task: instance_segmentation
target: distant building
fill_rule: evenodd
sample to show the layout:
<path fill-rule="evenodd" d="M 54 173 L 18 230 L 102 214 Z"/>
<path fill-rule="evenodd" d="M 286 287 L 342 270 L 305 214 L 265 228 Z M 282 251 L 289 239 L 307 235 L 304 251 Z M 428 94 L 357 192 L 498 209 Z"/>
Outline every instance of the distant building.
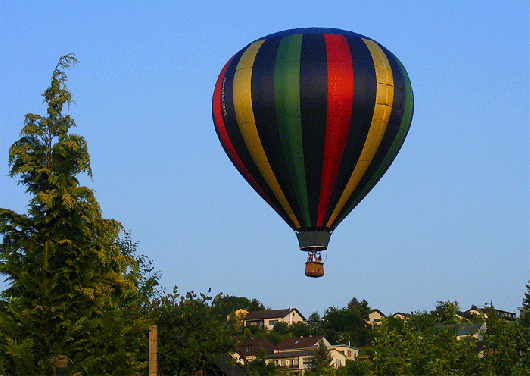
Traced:
<path fill-rule="evenodd" d="M 473 308 L 465 312 L 465 314 L 473 314 L 481 317 L 487 319 L 488 317 L 489 308 L 479 308 L 473 307 Z M 517 316 L 515 312 L 509 312 L 501 310 L 495 309 L 494 310 L 495 312 L 499 318 L 507 320 L 515 320 Z"/>
<path fill-rule="evenodd" d="M 346 365 L 346 360 L 354 360 L 358 355 L 360 349 L 347 345 L 340 344 L 338 345 L 331 345 L 324 337 L 316 336 L 315 337 L 309 336 L 310 337 L 291 338 L 287 338 L 281 341 L 275 348 L 273 353 L 265 357 L 266 363 L 274 363 L 277 368 L 286 368 L 293 372 L 304 372 L 310 367 L 315 355 L 314 351 L 320 340 L 328 349 L 332 359 L 330 364 L 336 368 Z"/>
<path fill-rule="evenodd" d="M 392 317 L 402 319 L 404 320 L 409 318 L 411 315 L 408 313 L 403 313 L 397 312 L 390 316 Z"/>
<path fill-rule="evenodd" d="M 275 345 L 268 339 L 264 337 L 260 337 L 256 338 L 239 338 L 238 344 L 236 348 L 236 352 L 240 357 L 235 356 L 236 360 L 241 359 L 240 363 L 243 363 L 254 360 L 260 355 L 265 355 L 272 354 L 274 351 Z"/>
<path fill-rule="evenodd" d="M 372 309 L 369 313 L 369 317 L 367 322 L 372 326 L 380 324 L 381 319 L 385 318 L 386 317 L 380 310 L 376 309 Z"/>
<path fill-rule="evenodd" d="M 289 309 L 277 310 L 265 310 L 252 312 L 245 316 L 243 320 L 243 325 L 247 327 L 253 327 L 263 328 L 267 330 L 272 330 L 275 324 L 279 322 L 284 322 L 290 325 L 294 324 L 296 322 L 302 322 L 306 320 L 301 313 L 295 308 L 290 307 Z"/>

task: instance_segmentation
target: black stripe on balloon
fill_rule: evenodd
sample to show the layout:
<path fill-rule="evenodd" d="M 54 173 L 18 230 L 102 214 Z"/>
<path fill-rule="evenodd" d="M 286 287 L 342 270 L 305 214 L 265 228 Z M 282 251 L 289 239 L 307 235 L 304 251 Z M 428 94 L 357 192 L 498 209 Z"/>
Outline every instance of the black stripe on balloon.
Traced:
<path fill-rule="evenodd" d="M 338 225 L 342 219 L 346 217 L 349 213 L 373 188 L 386 172 L 400 149 L 398 147 L 393 151 L 393 155 L 389 155 L 390 160 L 382 170 L 378 171 L 387 155 L 392 152 L 390 149 L 399 130 L 402 120 L 404 112 L 406 96 L 404 79 L 400 68 L 393 55 L 384 47 L 380 46 L 385 53 L 389 62 L 392 72 L 392 76 L 394 84 L 394 94 L 392 108 L 387 126 L 379 147 L 372 161 L 352 195 L 338 216 L 336 223 Z"/>
<path fill-rule="evenodd" d="M 310 220 L 312 227 L 316 229 L 324 155 L 324 149 L 326 133 L 327 113 L 327 60 L 325 40 L 323 34 L 308 34 L 303 36 L 301 51 L 300 74 L 300 100 L 303 149 L 304 153 L 305 177 L 307 188 Z"/>
<path fill-rule="evenodd" d="M 290 226 L 294 228 L 294 224 L 285 211 L 262 176 L 247 148 L 243 138 L 240 132 L 235 113 L 233 97 L 233 81 L 236 68 L 244 51 L 247 49 L 245 48 L 235 55 L 225 74 L 224 89 L 224 97 L 226 110 L 223 114 L 223 118 L 228 137 L 241 161 L 252 177 L 268 198 L 276 207 L 279 214 Z M 243 177 L 247 177 L 242 173 Z M 238 166 L 234 163 L 236 167 Z"/>
<path fill-rule="evenodd" d="M 275 103 L 274 84 L 274 71 L 277 52 L 280 42 L 282 38 L 276 37 L 267 40 L 263 42 L 259 49 L 252 67 L 251 88 L 252 105 L 254 116 L 259 138 L 273 172 L 288 202 L 297 218 L 301 218 L 301 214 L 291 182 L 285 156 L 282 147 L 280 134 L 278 129 Z"/>
<path fill-rule="evenodd" d="M 347 138 L 337 177 L 326 213 L 324 224 L 327 224 L 354 170 L 365 143 L 370 128 L 376 101 L 377 84 L 374 64 L 373 59 L 369 50 L 364 42 L 361 38 L 350 37 L 346 36 L 352 58 L 353 80 L 353 103 L 350 124 Z M 330 225 L 333 229 L 334 224 Z"/>

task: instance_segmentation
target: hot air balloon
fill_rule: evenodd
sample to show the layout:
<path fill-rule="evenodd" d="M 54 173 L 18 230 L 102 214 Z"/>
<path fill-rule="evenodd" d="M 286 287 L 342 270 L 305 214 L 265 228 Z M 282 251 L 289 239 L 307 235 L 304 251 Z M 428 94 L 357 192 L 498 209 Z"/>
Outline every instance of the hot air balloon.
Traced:
<path fill-rule="evenodd" d="M 327 249 L 331 234 L 337 226 L 370 191 L 385 173 L 401 148 L 410 126 L 413 113 L 413 95 L 409 78 L 401 62 L 388 50 L 372 39 L 349 31 L 326 28 L 303 28 L 278 32 L 256 40 L 237 52 L 222 69 L 214 89 L 212 113 L 216 131 L 226 153 L 233 164 L 252 187 L 281 217 L 296 232 L 300 249 L 307 252 L 306 275 L 316 278 L 323 275 L 322 251 Z"/>

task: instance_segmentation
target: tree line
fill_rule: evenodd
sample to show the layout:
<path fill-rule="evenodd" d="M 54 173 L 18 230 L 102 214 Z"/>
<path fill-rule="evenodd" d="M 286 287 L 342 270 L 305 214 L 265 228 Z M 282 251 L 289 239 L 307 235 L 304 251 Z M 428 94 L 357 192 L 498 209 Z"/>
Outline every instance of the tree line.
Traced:
<path fill-rule="evenodd" d="M 289 336 L 323 336 L 332 343 L 349 343 L 360 348 L 362 357 L 337 370 L 331 368 L 325 348 L 316 349 L 312 374 L 360 375 L 393 374 L 530 374 L 530 285 L 523 301 L 525 310 L 519 319 L 507 322 L 492 314 L 488 315 L 482 341 L 471 339 L 457 340 L 456 335 L 461 322 L 456 319 L 457 302 L 439 302 L 432 312 L 416 312 L 406 320 L 387 318 L 373 328 L 367 324 L 369 309 L 368 302 L 354 298 L 344 308 L 329 307 L 321 317 L 316 311 L 303 323 L 288 324 L 278 322 L 271 331 L 240 327 L 234 319 L 226 319 L 238 309 L 255 311 L 267 308 L 256 299 L 219 294 L 213 297 L 203 293 L 173 291 L 166 293 L 159 285 L 160 275 L 147 257 L 138 253 L 138 245 L 117 220 L 103 218 L 93 191 L 79 183 L 79 174 L 92 175 L 86 141 L 83 137 L 70 132 L 76 123 L 63 109 L 74 101 L 67 87 L 66 71 L 79 63 L 72 53 L 60 58 L 51 78 L 50 85 L 42 95 L 47 106 L 46 115 L 28 113 L 25 117 L 20 137 L 9 149 L 9 175 L 25 188 L 30 197 L 26 215 L 0 208 L 0 273 L 9 284 L 0 295 L 0 374 L 55 374 L 60 360 L 66 361 L 68 374 L 146 374 L 148 361 L 147 329 L 152 323 L 159 326 L 159 369 L 162 374 L 190 374 L 200 370 L 205 374 L 219 374 L 219 356 L 233 353 L 240 337 L 263 336 L 276 343 Z M 262 357 L 244 366 L 247 374 L 266 374 L 289 373 L 266 364 Z M 467 317 L 465 323 L 473 323 L 477 318 Z"/>

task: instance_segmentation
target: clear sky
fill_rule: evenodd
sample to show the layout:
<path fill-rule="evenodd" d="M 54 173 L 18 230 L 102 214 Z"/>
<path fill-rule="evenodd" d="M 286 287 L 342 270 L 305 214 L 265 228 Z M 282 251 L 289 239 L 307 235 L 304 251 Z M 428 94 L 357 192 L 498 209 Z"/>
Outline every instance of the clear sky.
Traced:
<path fill-rule="evenodd" d="M 94 190 L 105 217 L 119 220 L 162 273 L 162 284 L 169 291 L 175 285 L 182 291 L 211 292 L 256 298 L 272 309 L 296 307 L 307 317 L 316 310 L 322 315 L 329 306 L 344 307 L 353 296 L 388 314 L 433 309 L 438 300 L 458 301 L 462 309 L 491 302 L 496 308 L 514 312 L 521 303 L 530 274 L 530 192 L 529 1 L 288 1 L 39 1 L 1 0 L 0 11 L 0 207 L 26 212 L 28 198 L 15 179 L 8 178 L 8 148 L 18 137 L 26 113 L 46 113 L 40 94 L 47 88 L 59 56 L 74 52 L 81 63 L 68 73 L 70 90 L 76 103 L 69 109 L 78 126 L 72 132 L 83 135 L 88 143 L 94 178 L 80 180 Z M 409 72 L 415 97 L 415 111 L 410 132 L 399 155 L 378 185 L 336 229 L 329 244 L 324 278 L 314 279 L 304 277 L 305 254 L 299 250 L 295 234 L 248 185 L 228 160 L 217 138 L 211 118 L 211 99 L 216 79 L 225 62 L 242 47 L 263 35 L 296 27 L 331 27 L 354 31 L 374 39 L 396 54 Z"/>

